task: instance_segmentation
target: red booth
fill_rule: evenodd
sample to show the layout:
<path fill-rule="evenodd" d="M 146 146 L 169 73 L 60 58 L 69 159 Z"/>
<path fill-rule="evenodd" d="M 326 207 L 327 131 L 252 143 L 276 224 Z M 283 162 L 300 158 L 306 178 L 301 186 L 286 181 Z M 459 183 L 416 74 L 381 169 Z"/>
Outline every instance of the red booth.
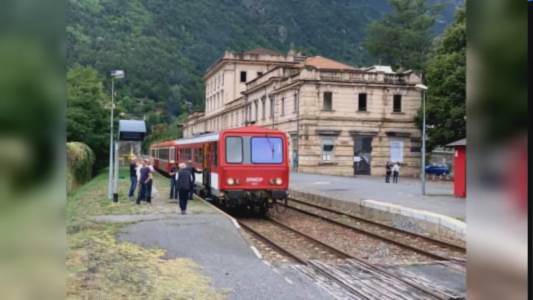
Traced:
<path fill-rule="evenodd" d="M 459 197 L 466 197 L 466 138 L 465 138 L 446 145 L 448 147 L 452 147 L 455 149 L 453 165 L 454 175 L 454 196 Z"/>

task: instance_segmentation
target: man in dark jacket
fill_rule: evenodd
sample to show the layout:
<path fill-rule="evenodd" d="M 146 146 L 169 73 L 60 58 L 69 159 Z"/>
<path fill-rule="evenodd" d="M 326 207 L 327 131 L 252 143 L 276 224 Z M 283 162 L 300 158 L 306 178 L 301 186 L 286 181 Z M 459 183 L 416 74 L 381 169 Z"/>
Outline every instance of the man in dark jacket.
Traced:
<path fill-rule="evenodd" d="M 195 185 L 196 180 L 195 179 L 195 173 L 201 173 L 197 171 L 192 164 L 192 162 L 190 159 L 187 163 L 187 168 L 190 172 L 192 176 L 192 182 L 193 182 L 189 195 L 189 200 L 192 200 L 193 195 L 195 191 L 196 186 Z"/>
<path fill-rule="evenodd" d="M 189 168 L 188 169 L 184 163 L 180 163 L 179 167 L 178 176 L 176 184 L 178 191 L 179 199 L 179 203 L 181 211 L 181 214 L 186 214 L 187 203 L 189 199 L 193 184 L 193 176 Z"/>
<path fill-rule="evenodd" d="M 392 166 L 390 162 L 388 160 L 385 167 L 386 168 L 386 172 L 385 181 L 386 183 L 390 183 L 390 179 L 392 171 Z"/>
<path fill-rule="evenodd" d="M 138 169 L 137 161 L 132 157 L 130 161 L 130 167 L 129 165 L 130 175 L 130 187 L 128 195 L 129 199 L 132 200 L 137 186 L 138 181 L 137 174 L 137 167 Z"/>

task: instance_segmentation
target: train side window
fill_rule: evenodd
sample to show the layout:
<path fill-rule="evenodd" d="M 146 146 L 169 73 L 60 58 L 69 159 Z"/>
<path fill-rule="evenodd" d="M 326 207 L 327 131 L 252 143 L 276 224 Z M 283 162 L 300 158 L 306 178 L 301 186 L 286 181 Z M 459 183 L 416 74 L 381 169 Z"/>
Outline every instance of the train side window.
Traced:
<path fill-rule="evenodd" d="M 203 163 L 203 149 L 201 148 L 197 148 L 194 153 L 195 153 L 195 154 L 194 158 L 195 157 L 194 161 L 197 163 Z"/>
<path fill-rule="evenodd" d="M 168 161 L 169 160 L 170 152 L 170 148 L 160 148 L 158 152 L 159 159 L 162 160 Z"/>
<path fill-rule="evenodd" d="M 226 141 L 226 162 L 229 163 L 242 163 L 243 161 L 243 142 L 241 137 L 227 137 L 225 143 Z"/>

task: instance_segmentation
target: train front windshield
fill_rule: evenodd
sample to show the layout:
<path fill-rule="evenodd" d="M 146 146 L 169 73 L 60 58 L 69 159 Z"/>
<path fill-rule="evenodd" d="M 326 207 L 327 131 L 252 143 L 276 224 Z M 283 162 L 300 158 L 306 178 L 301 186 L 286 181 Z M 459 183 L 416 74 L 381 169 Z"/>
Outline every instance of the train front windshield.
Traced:
<path fill-rule="evenodd" d="M 226 162 L 230 164 L 281 164 L 283 161 L 283 141 L 280 137 L 257 136 L 253 137 L 226 137 Z"/>
<path fill-rule="evenodd" d="M 281 138 L 273 137 L 251 137 L 251 163 L 281 163 L 283 158 L 282 146 L 282 142 Z"/>

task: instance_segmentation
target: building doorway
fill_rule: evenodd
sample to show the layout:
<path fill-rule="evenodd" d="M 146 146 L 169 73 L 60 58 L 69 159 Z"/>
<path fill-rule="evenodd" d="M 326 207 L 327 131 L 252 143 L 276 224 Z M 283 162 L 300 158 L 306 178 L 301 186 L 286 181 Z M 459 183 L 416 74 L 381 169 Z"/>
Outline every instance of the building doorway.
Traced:
<path fill-rule="evenodd" d="M 355 135 L 354 138 L 354 145 L 353 150 L 354 158 L 359 156 L 358 162 L 355 162 L 355 158 L 353 165 L 354 171 L 354 175 L 371 175 L 371 162 L 372 142 L 373 136 L 363 135 Z"/>

